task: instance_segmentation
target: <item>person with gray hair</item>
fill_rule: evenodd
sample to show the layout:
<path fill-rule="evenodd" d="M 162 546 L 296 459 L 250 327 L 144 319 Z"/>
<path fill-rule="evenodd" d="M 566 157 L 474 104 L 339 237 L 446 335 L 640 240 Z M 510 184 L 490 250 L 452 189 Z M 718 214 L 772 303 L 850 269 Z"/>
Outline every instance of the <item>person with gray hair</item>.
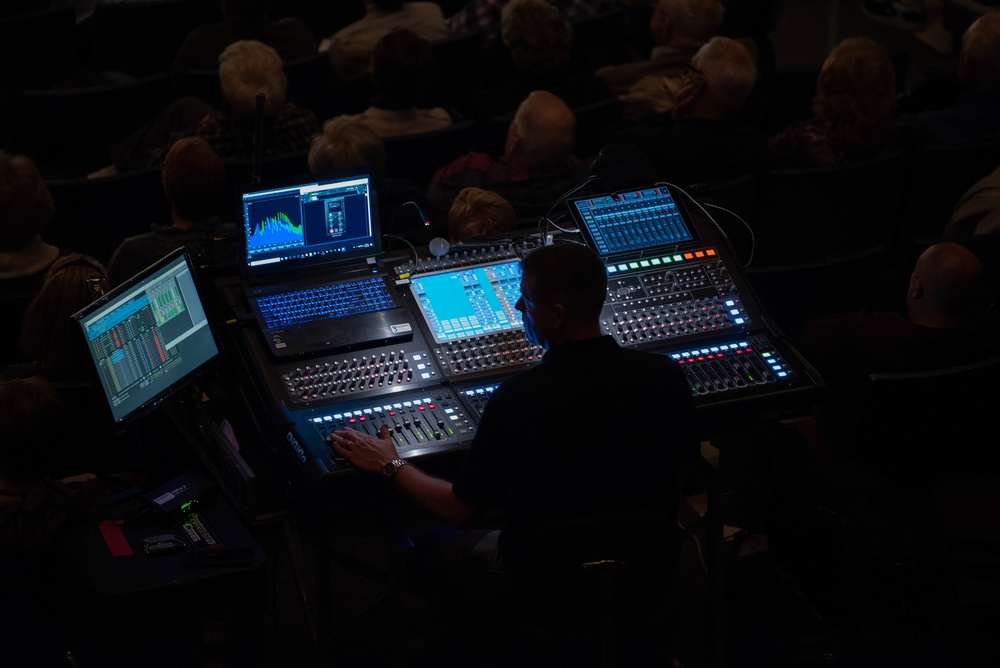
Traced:
<path fill-rule="evenodd" d="M 602 67 L 595 72 L 626 104 L 626 118 L 640 119 L 671 110 L 675 103 L 669 80 L 678 81 L 685 73 L 685 65 L 699 48 L 716 34 L 724 16 L 724 9 L 720 0 L 659 0 L 650 21 L 650 32 L 656 44 L 649 60 Z"/>
<path fill-rule="evenodd" d="M 1000 140 L 1000 12 L 995 10 L 984 14 L 971 24 L 963 35 L 957 75 L 960 90 L 952 102 L 942 108 L 926 110 L 914 115 L 901 115 L 900 123 L 922 143 L 962 145 Z"/>
<path fill-rule="evenodd" d="M 281 58 L 274 49 L 258 41 L 242 40 L 229 45 L 219 57 L 219 76 L 223 99 L 222 109 L 216 110 L 198 98 L 184 97 L 170 105 L 150 122 L 120 144 L 111 147 L 113 165 L 93 173 L 91 177 L 109 176 L 121 172 L 161 164 L 174 141 L 186 137 L 198 137 L 204 140 L 225 160 L 247 160 L 253 157 L 257 94 L 264 94 L 262 155 L 274 155 L 308 149 L 312 136 L 319 132 L 319 124 L 312 111 L 300 108 L 285 100 L 287 81 Z"/>
<path fill-rule="evenodd" d="M 630 129 L 615 136 L 613 140 L 635 145 L 646 152 L 659 178 L 683 184 L 721 180 L 754 173 L 764 168 L 767 161 L 766 138 L 757 127 L 741 125 L 738 121 L 740 111 L 755 85 L 757 72 L 753 56 L 743 44 L 733 39 L 716 36 L 705 43 L 692 58 L 686 75 L 672 85 L 677 104 L 671 112 L 652 119 L 640 127 Z"/>
<path fill-rule="evenodd" d="M 511 66 L 493 72 L 494 86 L 471 96 L 467 114 L 483 121 L 514 111 L 519 103 L 533 90 L 546 90 L 561 98 L 571 109 L 603 101 L 613 97 L 611 89 L 590 71 L 571 61 L 573 38 L 572 26 L 555 5 L 545 0 L 510 0 L 501 10 L 501 39 L 510 56 Z"/>
<path fill-rule="evenodd" d="M 326 121 L 322 133 L 313 138 L 308 157 L 309 170 L 314 173 L 367 171 L 372 175 L 384 232 L 401 236 L 418 245 L 427 244 L 434 236 L 441 236 L 445 230 L 442 214 L 428 202 L 425 193 L 408 179 L 386 175 L 386 151 L 383 141 L 375 131 L 364 122 L 346 117 L 339 117 Z M 413 216 L 404 211 L 403 207 L 411 202 L 417 206 L 412 208 Z"/>
<path fill-rule="evenodd" d="M 576 122 L 573 112 L 561 99 L 547 91 L 533 91 L 521 103 L 509 127 L 503 154 L 498 160 L 484 153 L 469 153 L 440 168 L 432 177 L 428 192 L 429 200 L 441 210 L 447 210 L 458 193 L 465 187 L 479 187 L 499 193 L 511 203 L 521 219 L 543 214 L 549 207 L 576 179 L 576 171 L 579 161 L 573 154 Z"/>

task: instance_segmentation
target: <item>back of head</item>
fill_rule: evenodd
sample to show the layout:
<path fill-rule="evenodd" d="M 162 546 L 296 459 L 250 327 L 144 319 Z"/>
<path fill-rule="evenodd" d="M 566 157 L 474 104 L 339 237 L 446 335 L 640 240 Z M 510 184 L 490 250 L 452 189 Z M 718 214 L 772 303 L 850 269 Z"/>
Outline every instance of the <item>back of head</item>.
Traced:
<path fill-rule="evenodd" d="M 545 170 L 555 169 L 564 164 L 572 155 L 575 142 L 575 117 L 571 109 L 558 96 L 546 91 L 533 91 L 519 106 L 511 123 L 511 130 L 520 140 L 518 149 L 523 159 L 530 164 Z"/>
<path fill-rule="evenodd" d="M 15 250 L 24 246 L 41 234 L 54 212 L 54 205 L 52 197 L 45 185 L 41 175 L 32 160 L 25 156 L 13 155 L 0 151 L 0 250 Z"/>
<path fill-rule="evenodd" d="M 531 275 L 534 281 L 533 286 L 535 299 L 552 304 L 559 303 L 566 307 L 568 316 L 574 321 L 585 324 L 597 322 L 607 295 L 607 274 L 605 266 L 597 255 L 586 246 L 573 243 L 547 245 L 529 253 L 522 261 L 522 273 Z"/>
<path fill-rule="evenodd" d="M 656 10 L 669 19 L 671 23 L 673 34 L 672 44 L 683 46 L 691 45 L 696 46 L 707 41 L 717 33 L 724 16 L 724 9 L 722 3 L 718 0 L 659 0 Z"/>
<path fill-rule="evenodd" d="M 222 159 L 207 142 L 199 138 L 183 138 L 173 144 L 167 154 L 161 167 L 162 181 L 165 196 L 171 203 L 175 214 L 186 221 L 197 222 L 218 215 L 226 193 L 225 168 Z"/>
<path fill-rule="evenodd" d="M 30 378 L 4 380 L 0 381 L 0 474 L 9 481 L 21 485 L 33 483 L 46 475 L 58 445 L 66 439 L 65 425 L 60 418 L 66 411 L 55 388 L 39 375 Z"/>
<path fill-rule="evenodd" d="M 705 75 L 706 83 L 705 93 L 719 102 L 730 117 L 735 116 L 742 107 L 755 85 L 757 73 L 754 57 L 746 46 L 730 38 L 715 36 L 701 47 L 692 59 L 692 65 Z"/>
<path fill-rule="evenodd" d="M 372 49 L 371 64 L 372 80 L 377 92 L 375 101 L 376 106 L 386 109 L 405 109 L 415 106 L 420 93 L 426 85 L 432 66 L 432 55 L 429 42 L 415 35 L 412 31 L 403 29 L 392 31 L 381 38 Z"/>
<path fill-rule="evenodd" d="M 259 92 L 265 95 L 264 117 L 271 117 L 285 104 L 287 84 L 287 78 L 284 72 L 282 60 L 275 50 L 259 41 L 251 40 L 241 40 L 229 45 L 219 57 L 219 76 L 223 96 L 234 118 L 245 121 L 253 121 L 256 113 L 256 97 Z"/>
<path fill-rule="evenodd" d="M 813 105 L 814 121 L 822 125 L 832 140 L 845 144 L 857 142 L 867 130 L 884 128 L 894 121 L 896 109 L 895 75 L 893 65 L 884 47 L 867 37 L 855 37 L 844 40 L 833 49 L 823 64 L 818 81 L 817 93 Z"/>
<path fill-rule="evenodd" d="M 494 192 L 474 187 L 467 187 L 460 191 L 453 202 L 448 213 L 449 232 L 451 239 L 457 241 L 492 234 L 510 231 L 516 229 L 517 219 L 514 208 L 506 199 Z"/>
<path fill-rule="evenodd" d="M 517 67 L 523 71 L 532 72 L 549 70 L 569 62 L 572 44 L 572 28 L 556 7 L 545 0 L 512 0 L 501 10 L 501 39 L 510 52 L 511 57 Z"/>
<path fill-rule="evenodd" d="M 381 180 L 385 173 L 386 155 L 384 144 L 376 132 L 367 124 L 341 117 L 331 119 L 325 123 L 321 134 L 314 137 L 310 149 L 308 160 L 310 171 L 315 173 L 363 170 L 370 171 L 376 180 Z"/>
<path fill-rule="evenodd" d="M 992 11 L 983 15 L 972 24 L 963 35 L 958 74 L 966 88 L 982 92 L 1000 90 L 1000 11 Z"/>
<path fill-rule="evenodd" d="M 71 316 L 95 300 L 96 296 L 89 279 L 98 278 L 107 281 L 107 273 L 102 264 L 93 258 L 80 254 L 71 254 L 60 258 L 51 266 L 45 277 L 44 283 L 39 293 L 26 310 L 22 324 L 21 347 L 27 358 L 36 361 L 45 372 L 51 371 L 55 376 L 70 375 L 90 371 L 90 358 L 86 352 L 82 334 Z"/>
<path fill-rule="evenodd" d="M 982 263 L 976 255 L 960 244 L 949 242 L 944 242 L 932 245 L 918 258 L 914 272 L 914 278 L 922 282 L 924 303 L 932 309 L 931 317 L 961 317 L 979 307 L 982 296 Z"/>

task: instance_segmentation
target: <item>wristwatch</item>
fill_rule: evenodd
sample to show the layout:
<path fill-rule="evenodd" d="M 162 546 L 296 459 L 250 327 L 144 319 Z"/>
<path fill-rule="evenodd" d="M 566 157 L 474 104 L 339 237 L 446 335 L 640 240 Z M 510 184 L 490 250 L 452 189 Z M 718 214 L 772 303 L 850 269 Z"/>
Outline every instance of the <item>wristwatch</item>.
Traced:
<path fill-rule="evenodd" d="M 403 466 L 407 465 L 406 461 L 397 457 L 385 465 L 382 472 L 383 477 L 387 480 L 392 480 Z"/>

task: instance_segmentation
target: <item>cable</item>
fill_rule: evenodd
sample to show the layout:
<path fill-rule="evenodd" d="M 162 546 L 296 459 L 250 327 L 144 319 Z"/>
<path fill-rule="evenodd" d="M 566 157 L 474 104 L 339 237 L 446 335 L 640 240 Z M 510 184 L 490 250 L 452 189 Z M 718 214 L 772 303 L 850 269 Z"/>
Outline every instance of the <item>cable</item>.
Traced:
<path fill-rule="evenodd" d="M 697 206 L 699 210 L 703 213 L 725 239 L 731 248 L 735 248 L 729 236 L 722 228 L 711 214 L 707 211 L 703 205 L 684 189 L 672 183 L 665 181 L 659 181 L 653 185 L 665 185 L 680 192 L 689 200 Z M 748 267 L 752 262 L 755 250 L 755 236 L 753 230 L 742 217 L 728 209 L 714 204 L 707 204 L 707 206 L 729 213 L 743 224 L 749 233 L 751 242 L 751 248 L 749 257 L 746 263 L 740 265 L 744 268 Z"/>

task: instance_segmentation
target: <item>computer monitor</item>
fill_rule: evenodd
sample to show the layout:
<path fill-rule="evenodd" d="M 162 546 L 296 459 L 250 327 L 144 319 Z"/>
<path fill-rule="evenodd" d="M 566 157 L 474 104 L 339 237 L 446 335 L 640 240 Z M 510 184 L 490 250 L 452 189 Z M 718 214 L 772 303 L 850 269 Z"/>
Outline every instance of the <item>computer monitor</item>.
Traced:
<path fill-rule="evenodd" d="M 462 268 L 417 275 L 411 278 L 409 288 L 432 337 L 439 344 L 450 341 L 523 328 L 521 316 L 514 306 L 520 298 L 521 267 L 519 259 L 480 266 Z"/>
<path fill-rule="evenodd" d="M 151 410 L 171 393 L 184 386 L 210 362 L 219 355 L 219 348 L 200 297 L 190 259 L 185 249 L 177 249 L 73 316 L 82 330 L 116 426 L 120 429 L 128 419 Z"/>
<path fill-rule="evenodd" d="M 297 269 L 314 267 L 325 262 L 334 263 L 378 255 L 381 251 L 381 237 L 376 194 L 370 173 L 352 173 L 336 175 L 308 175 L 262 185 L 247 186 L 240 192 L 240 208 L 243 220 L 241 269 L 245 278 L 275 274 L 293 276 Z"/>

